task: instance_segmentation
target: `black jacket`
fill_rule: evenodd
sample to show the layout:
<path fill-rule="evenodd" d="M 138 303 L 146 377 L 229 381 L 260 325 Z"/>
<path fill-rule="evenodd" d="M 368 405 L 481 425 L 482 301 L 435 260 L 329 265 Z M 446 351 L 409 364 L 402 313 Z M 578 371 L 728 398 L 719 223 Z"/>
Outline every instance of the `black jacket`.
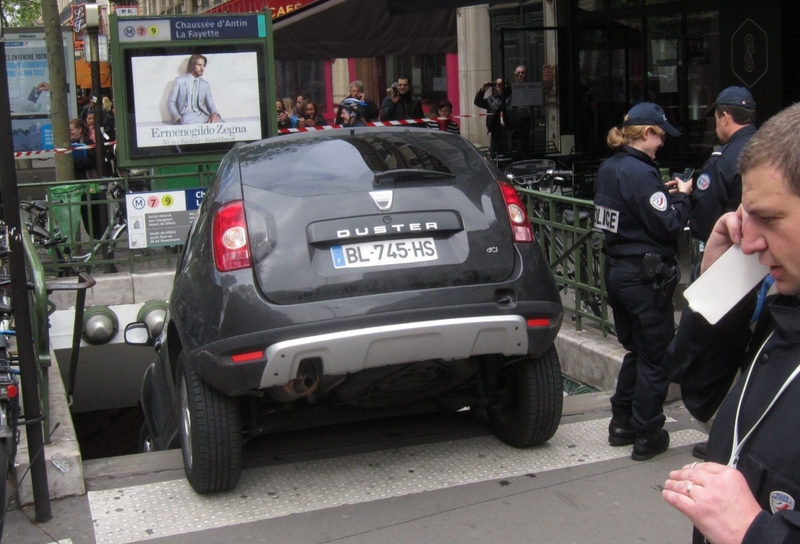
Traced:
<path fill-rule="evenodd" d="M 424 117 L 421 104 L 420 99 L 411 95 L 411 92 L 404 95 L 400 94 L 400 99 L 396 104 L 392 101 L 391 94 L 386 96 L 382 103 L 380 118 L 381 121 L 409 119 L 418 119 Z"/>
<path fill-rule="evenodd" d="M 714 225 L 719 217 L 727 212 L 736 210 L 741 202 L 742 183 L 737 164 L 739 153 L 757 130 L 755 126 L 750 125 L 743 127 L 733 134 L 727 143 L 714 152 L 704 165 L 701 173 L 697 179 L 696 189 L 691 195 L 693 206 L 689 226 L 693 237 L 704 242 L 708 240 Z"/>
<path fill-rule="evenodd" d="M 677 331 L 665 354 L 662 365 L 665 373 L 672 382 L 680 384 L 683 403 L 691 415 L 702 422 L 708 421 L 715 413 L 726 396 L 737 374 L 748 362 L 742 357 L 752 337 L 752 331 L 744 315 L 752 315 L 756 306 L 758 286 L 713 327 L 700 315 L 687 306 L 683 308 Z M 692 280 L 698 275 L 700 264 L 692 272 Z"/>
<path fill-rule="evenodd" d="M 741 402 L 738 420 L 738 435 L 741 442 L 752 428 L 752 434 L 741 443 L 736 467 L 743 475 L 763 510 L 748 529 L 743 544 L 763 544 L 800 542 L 800 444 L 794 435 L 800 424 L 800 377 L 789 382 L 782 394 L 777 394 L 800 363 L 800 302 L 796 297 L 779 295 L 769 299 L 758 321 L 752 338 L 744 349 L 732 350 L 722 345 L 731 341 L 748 322 L 752 313 L 752 305 L 740 304 L 715 326 L 715 334 L 710 338 L 707 333 L 708 325 L 694 329 L 694 340 L 715 344 L 718 349 L 733 358 L 732 365 L 744 367 L 744 373 L 724 400 L 718 412 L 709 438 L 706 460 L 728 465 L 733 448 L 734 425 Z M 700 544 L 705 540 L 696 529 L 693 542 Z M 774 398 L 776 403 L 768 409 Z"/>
<path fill-rule="evenodd" d="M 606 254 L 612 257 L 638 257 L 650 252 L 657 253 L 665 260 L 673 258 L 677 250 L 678 238 L 688 221 L 691 207 L 688 195 L 680 193 L 671 196 L 663 182 L 656 164 L 644 153 L 630 146 L 626 146 L 605 161 L 598 170 L 595 183 L 595 206 L 596 216 L 595 225 L 604 229 Z"/>
<path fill-rule="evenodd" d="M 480 108 L 486 109 L 488 114 L 486 118 L 486 123 L 487 131 L 494 136 L 501 135 L 503 131 L 511 129 L 506 113 L 511 107 L 511 98 L 510 93 L 504 98 L 498 95 L 492 94 L 487 98 L 484 90 L 479 90 L 474 99 L 474 105 Z"/>

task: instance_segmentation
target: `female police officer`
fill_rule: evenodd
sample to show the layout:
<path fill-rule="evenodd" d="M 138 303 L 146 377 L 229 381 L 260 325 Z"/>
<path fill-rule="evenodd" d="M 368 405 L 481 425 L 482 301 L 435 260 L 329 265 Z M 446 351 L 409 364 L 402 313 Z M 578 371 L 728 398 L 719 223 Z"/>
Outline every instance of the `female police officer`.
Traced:
<path fill-rule="evenodd" d="M 634 444 L 632 459 L 639 461 L 650 459 L 668 448 L 670 435 L 662 428 L 665 421 L 662 405 L 666 397 L 669 381 L 662 371 L 662 359 L 674 333 L 672 294 L 679 275 L 674 259 L 678 238 L 688 221 L 691 209 L 689 194 L 692 189 L 691 181 L 673 180 L 665 184 L 662 180 L 655 159 L 656 151 L 664 144 L 665 134 L 680 136 L 680 132 L 669 124 L 662 108 L 652 103 L 639 103 L 626 116 L 621 130 L 615 126 L 609 132 L 606 143 L 617 152 L 600 166 L 595 183 L 595 224 L 604 230 L 606 254 L 605 279 L 619 341 L 627 351 L 620 369 L 615 393 L 611 399 L 612 419 L 609 428 L 609 444 L 616 446 Z"/>

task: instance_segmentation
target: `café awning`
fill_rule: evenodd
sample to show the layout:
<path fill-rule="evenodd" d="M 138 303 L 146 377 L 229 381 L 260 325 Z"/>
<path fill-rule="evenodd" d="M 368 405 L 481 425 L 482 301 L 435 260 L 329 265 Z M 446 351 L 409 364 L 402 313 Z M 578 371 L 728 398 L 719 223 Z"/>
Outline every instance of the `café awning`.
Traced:
<path fill-rule="evenodd" d="M 362 58 L 391 55 L 445 54 L 457 52 L 456 9 L 442 9 L 391 16 L 388 6 L 388 0 L 328 0 L 274 22 L 274 39 L 276 58 L 290 60 L 299 59 Z"/>

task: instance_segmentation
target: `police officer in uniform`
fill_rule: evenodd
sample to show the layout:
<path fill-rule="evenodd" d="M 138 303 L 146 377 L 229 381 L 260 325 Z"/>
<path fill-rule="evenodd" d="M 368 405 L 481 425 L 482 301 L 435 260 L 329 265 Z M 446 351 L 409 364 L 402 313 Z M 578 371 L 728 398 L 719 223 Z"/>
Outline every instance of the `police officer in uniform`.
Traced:
<path fill-rule="evenodd" d="M 740 152 L 756 132 L 756 105 L 751 94 L 746 88 L 733 86 L 722 90 L 706 115 L 715 117 L 717 137 L 723 145 L 711 155 L 704 165 L 691 197 L 693 206 L 689 224 L 690 231 L 698 246 L 701 253 L 715 223 L 723 214 L 736 210 L 741 202 L 742 182 L 737 163 Z M 713 413 L 721 400 L 720 393 L 730 385 L 730 380 L 721 380 L 717 391 L 702 401 L 705 406 L 701 415 L 692 410 L 692 406 L 687 405 L 692 415 L 709 427 L 713 420 Z M 682 355 L 687 346 L 685 344 L 668 349 L 665 365 L 668 375 L 675 364 L 683 362 L 681 357 L 675 358 L 676 353 Z M 693 447 L 692 454 L 701 460 L 705 457 L 707 442 L 700 442 Z M 708 385 L 680 383 L 685 394 L 688 387 Z M 749 334 L 736 334 L 737 341 L 743 341 Z M 709 367 L 709 372 L 715 371 Z"/>
<path fill-rule="evenodd" d="M 678 268 L 674 260 L 678 239 L 690 217 L 691 203 L 688 195 L 692 190 L 691 180 L 684 181 L 677 178 L 665 184 L 662 180 L 655 159 L 656 151 L 663 145 L 666 135 L 680 136 L 680 132 L 669 123 L 661 107 L 653 103 L 644 102 L 633 107 L 626 116 L 622 129 L 615 127 L 608 132 L 607 144 L 617 152 L 600 166 L 595 180 L 595 226 L 604 229 L 606 254 L 605 279 L 619 341 L 628 352 L 623 360 L 612 400 L 612 419 L 609 426 L 609 444 L 616 446 L 634 444 L 632 459 L 639 461 L 650 459 L 668 448 L 670 435 L 662 428 L 665 421 L 662 405 L 666 397 L 669 382 L 661 367 L 663 356 L 674 334 L 672 294 L 679 278 Z"/>
<path fill-rule="evenodd" d="M 756 105 L 751 94 L 745 87 L 734 87 L 725 88 L 719 95 L 707 115 L 715 117 L 717 137 L 723 145 L 713 153 L 703 166 L 701 174 L 697 179 L 696 190 L 692 195 L 693 205 L 689 226 L 693 237 L 703 243 L 706 242 L 717 219 L 725 213 L 736 210 L 741 202 L 741 176 L 738 170 L 737 160 L 741 150 L 756 132 Z"/>
<path fill-rule="evenodd" d="M 795 104 L 777 114 L 763 125 L 741 152 L 739 163 L 742 179 L 742 205 L 737 212 L 726 214 L 716 223 L 708 240 L 700 271 L 704 273 L 732 244 L 740 244 L 744 254 L 758 254 L 758 261 L 768 266 L 778 295 L 767 297 L 750 342 L 742 344 L 735 355 L 727 348 L 739 329 L 746 327 L 753 313 L 753 304 L 740 304 L 713 326 L 698 316 L 695 325 L 684 332 L 693 332 L 692 345 L 702 340 L 713 342 L 724 356 L 744 368 L 743 374 L 719 408 L 709 439 L 706 461 L 689 464 L 670 473 L 662 494 L 666 501 L 688 517 L 695 525 L 694 543 L 786 544 L 800 542 L 800 444 L 794 433 L 800 425 L 800 243 L 797 234 L 800 223 L 800 144 L 797 138 L 797 128 L 800 123 L 800 104 Z"/>

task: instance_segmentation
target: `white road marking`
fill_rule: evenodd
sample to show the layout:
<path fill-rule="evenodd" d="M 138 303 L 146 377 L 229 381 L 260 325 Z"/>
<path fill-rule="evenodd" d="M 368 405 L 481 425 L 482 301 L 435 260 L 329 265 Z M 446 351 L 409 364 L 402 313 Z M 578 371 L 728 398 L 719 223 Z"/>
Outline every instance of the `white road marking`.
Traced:
<path fill-rule="evenodd" d="M 88 493 L 97 544 L 121 544 L 233 525 L 300 513 L 527 474 L 630 456 L 630 447 L 614 448 L 607 444 L 607 419 L 600 419 L 562 425 L 554 437 L 544 445 L 527 449 L 518 449 L 505 445 L 493 436 L 488 436 L 305 462 L 246 470 L 234 491 L 203 496 L 195 493 L 184 479 Z M 671 432 L 671 447 L 688 445 L 707 439 L 705 434 L 695 430 Z"/>

